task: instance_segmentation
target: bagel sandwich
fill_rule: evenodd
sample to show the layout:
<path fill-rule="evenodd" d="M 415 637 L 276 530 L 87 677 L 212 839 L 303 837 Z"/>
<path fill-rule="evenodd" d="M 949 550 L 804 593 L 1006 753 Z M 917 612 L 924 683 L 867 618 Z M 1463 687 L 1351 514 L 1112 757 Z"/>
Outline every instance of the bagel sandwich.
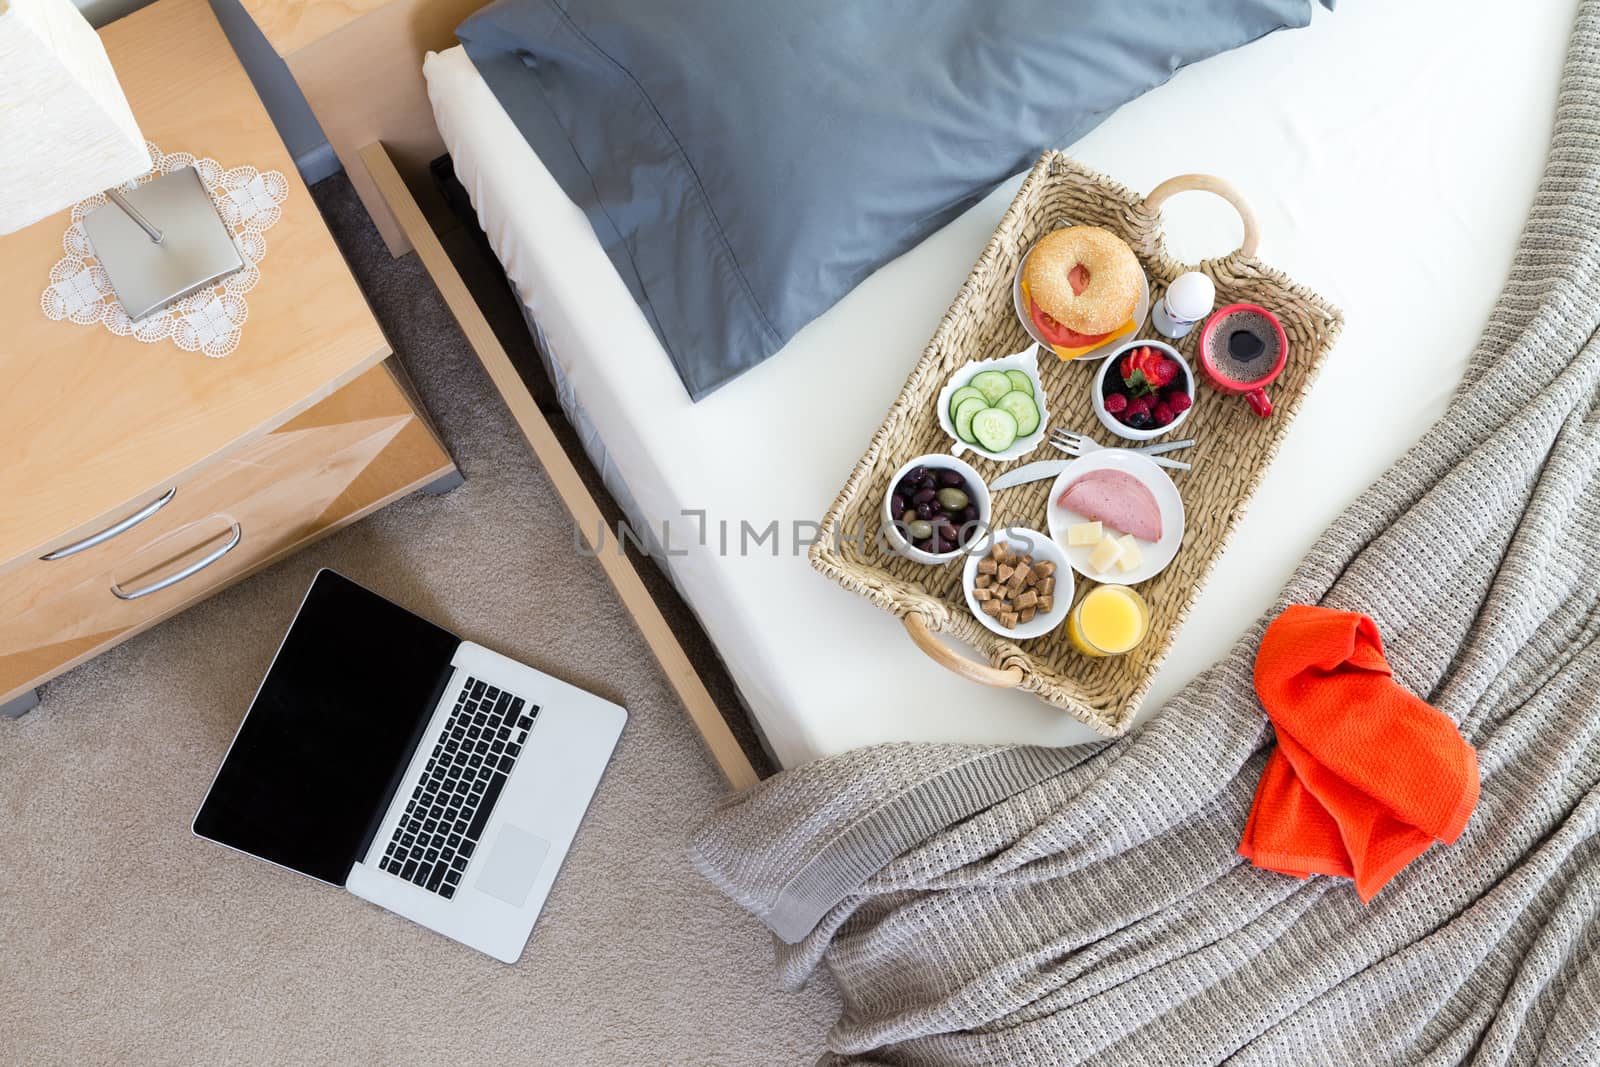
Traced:
<path fill-rule="evenodd" d="M 1072 359 L 1115 338 L 1133 333 L 1137 329 L 1133 318 L 1142 290 L 1142 271 L 1130 246 L 1110 231 L 1094 226 L 1071 226 L 1052 231 L 1039 240 L 1028 253 L 1020 283 L 1027 314 L 1036 331 L 1063 360 Z"/>

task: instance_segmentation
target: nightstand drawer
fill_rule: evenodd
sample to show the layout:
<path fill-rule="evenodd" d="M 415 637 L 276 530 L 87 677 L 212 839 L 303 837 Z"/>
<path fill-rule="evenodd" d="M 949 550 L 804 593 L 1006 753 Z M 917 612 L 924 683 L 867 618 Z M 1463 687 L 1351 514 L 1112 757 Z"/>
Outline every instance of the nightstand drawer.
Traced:
<path fill-rule="evenodd" d="M 156 622 L 335 527 L 343 525 L 436 476 L 450 464 L 385 366 L 379 366 L 276 430 L 175 485 L 170 499 L 121 533 L 64 558 L 34 560 L 0 576 L 0 602 L 8 609 L 0 622 L 0 697 L 54 674 Z M 166 496 L 129 507 L 133 515 Z"/>
<path fill-rule="evenodd" d="M 155 538 L 198 516 L 190 502 L 196 488 L 204 487 L 210 468 L 180 485 L 176 480 L 160 490 L 123 507 L 114 521 L 100 524 L 88 534 L 75 534 L 38 558 L 29 558 L 0 574 L 0 603 L 4 603 L 7 616 L 23 615 L 62 595 L 67 590 L 104 572 L 109 566 L 150 543 Z"/>

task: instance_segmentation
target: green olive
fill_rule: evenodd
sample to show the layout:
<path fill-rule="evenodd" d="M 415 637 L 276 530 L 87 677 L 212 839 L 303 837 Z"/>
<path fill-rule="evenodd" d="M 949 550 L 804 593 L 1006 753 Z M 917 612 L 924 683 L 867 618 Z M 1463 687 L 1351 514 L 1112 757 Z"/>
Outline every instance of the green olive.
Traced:
<path fill-rule="evenodd" d="M 960 489 L 947 487 L 939 490 L 937 496 L 940 506 L 948 512 L 959 512 L 970 504 L 970 499 L 967 493 Z"/>
<path fill-rule="evenodd" d="M 901 522 L 908 523 L 918 520 L 919 516 L 915 509 L 906 509 L 899 517 Z"/>
<path fill-rule="evenodd" d="M 934 528 L 931 522 L 921 519 L 915 519 L 907 523 L 907 531 L 912 540 L 924 540 L 932 536 Z"/>

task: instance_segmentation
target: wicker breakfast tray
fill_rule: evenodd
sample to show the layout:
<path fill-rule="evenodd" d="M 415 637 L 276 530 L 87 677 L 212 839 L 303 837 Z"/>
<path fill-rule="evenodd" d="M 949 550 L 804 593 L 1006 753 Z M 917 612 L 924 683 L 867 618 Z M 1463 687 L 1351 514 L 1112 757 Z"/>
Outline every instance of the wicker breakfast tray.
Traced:
<path fill-rule="evenodd" d="M 1125 732 L 1215 562 L 1230 538 L 1342 327 L 1342 314 L 1325 300 L 1254 258 L 1259 236 L 1253 214 L 1234 188 L 1216 177 L 1189 175 L 1168 180 L 1144 199 L 1059 152 L 1046 152 L 1033 168 L 831 509 L 810 552 L 812 566 L 902 619 L 912 639 L 932 658 L 969 679 L 994 687 L 1021 687 L 1110 737 Z M 1018 643 L 997 636 L 975 621 L 964 602 L 959 561 L 931 567 L 899 557 L 875 536 L 887 483 L 900 465 L 918 454 L 948 452 L 953 442 L 939 428 L 934 401 L 950 374 L 970 360 L 997 357 L 1031 345 L 1011 302 L 1013 278 L 1020 259 L 1033 242 L 1062 219 L 1105 227 L 1130 241 L 1158 297 L 1179 273 L 1196 268 L 1214 279 L 1218 306 L 1239 302 L 1260 304 L 1278 316 L 1290 341 L 1288 365 L 1271 389 L 1275 414 L 1263 420 L 1241 398 L 1224 396 L 1202 383 L 1183 433 L 1198 442 L 1182 454 L 1194 470 L 1172 473 L 1185 503 L 1186 529 L 1178 556 L 1159 576 L 1138 586 L 1151 607 L 1151 633 L 1137 649 L 1122 657 L 1093 660 L 1072 649 L 1064 625 L 1044 637 Z M 1171 195 L 1194 188 L 1229 199 L 1244 221 L 1244 244 L 1232 254 L 1190 267 L 1167 256 L 1161 236 L 1159 205 Z M 1040 360 L 1053 427 L 1091 433 L 1104 444 L 1118 443 L 1099 426 L 1088 401 L 1093 365 L 1059 364 L 1047 354 Z M 1037 482 L 994 493 L 992 526 L 1044 530 L 1049 482 Z M 1023 461 L 1062 457 L 1047 446 L 1011 464 L 967 457 L 987 482 Z M 934 635 L 949 634 L 984 654 L 988 666 L 960 654 Z M 1198 371 L 1193 355 L 1199 327 L 1175 344 Z M 1158 336 L 1147 323 L 1138 336 Z M 1079 581 L 1080 595 L 1094 583 Z"/>

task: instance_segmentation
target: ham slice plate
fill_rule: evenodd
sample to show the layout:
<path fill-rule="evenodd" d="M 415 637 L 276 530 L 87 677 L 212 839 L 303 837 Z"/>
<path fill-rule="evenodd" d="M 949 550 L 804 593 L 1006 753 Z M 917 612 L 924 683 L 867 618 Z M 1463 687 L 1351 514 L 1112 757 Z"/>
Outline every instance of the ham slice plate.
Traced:
<path fill-rule="evenodd" d="M 1154 577 L 1170 564 L 1182 546 L 1186 526 L 1182 497 L 1172 477 L 1149 458 L 1122 448 L 1107 447 L 1070 461 L 1051 485 L 1046 520 L 1050 536 L 1062 547 L 1074 571 L 1093 581 L 1134 585 Z M 1089 567 L 1092 548 L 1067 546 L 1069 527 L 1084 521 L 1100 521 L 1111 531 L 1130 534 L 1141 543 L 1142 563 L 1129 571 L 1106 575 Z"/>
<path fill-rule="evenodd" d="M 1087 472 L 1069 483 L 1056 502 L 1060 507 L 1146 542 L 1159 542 L 1162 536 L 1161 511 L 1154 494 L 1140 479 L 1124 471 L 1112 469 L 1100 469 Z"/>

